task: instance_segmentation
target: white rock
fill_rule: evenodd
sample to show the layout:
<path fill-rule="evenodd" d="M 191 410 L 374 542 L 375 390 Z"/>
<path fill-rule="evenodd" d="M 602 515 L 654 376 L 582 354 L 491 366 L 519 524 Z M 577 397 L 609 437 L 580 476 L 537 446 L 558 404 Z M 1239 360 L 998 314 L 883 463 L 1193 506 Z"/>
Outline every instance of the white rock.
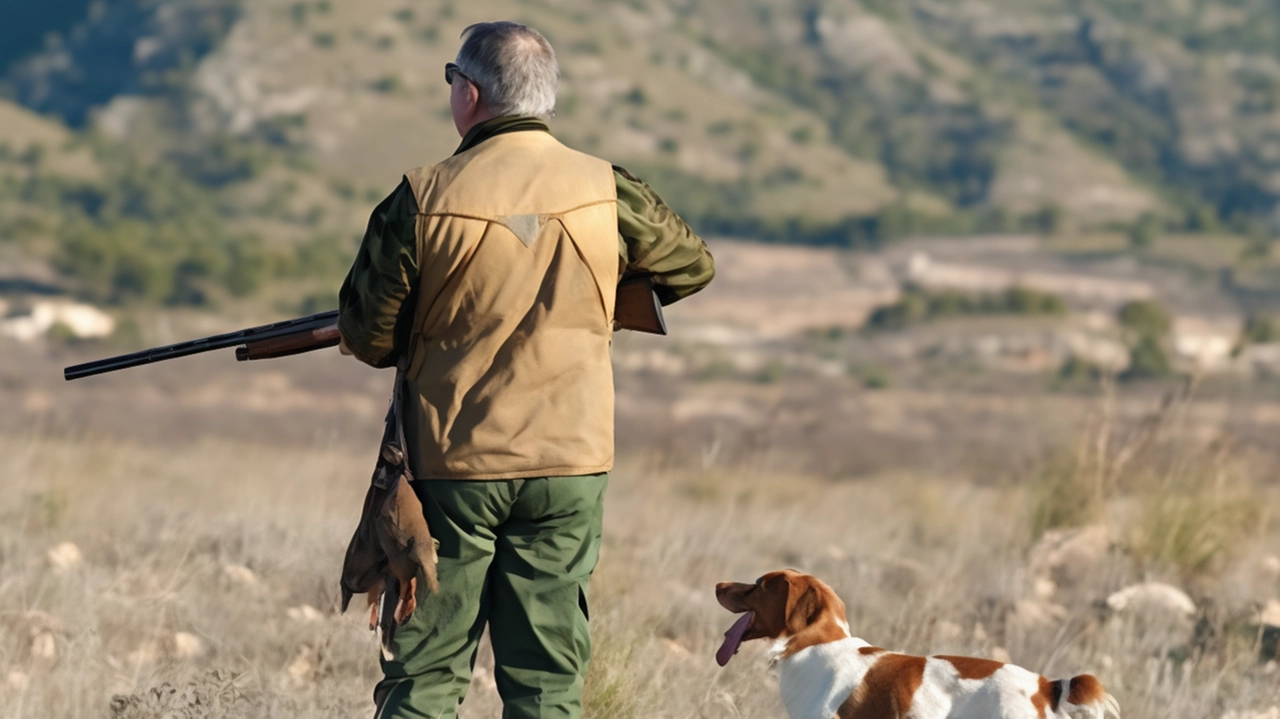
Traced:
<path fill-rule="evenodd" d="M 187 632 L 176 632 L 173 636 L 173 655 L 178 658 L 184 659 L 188 659 L 196 657 L 204 653 L 204 642 L 197 636 Z"/>
<path fill-rule="evenodd" d="M 473 685 L 492 691 L 496 689 L 496 680 L 491 670 L 485 666 L 476 666 L 473 672 Z"/>
<path fill-rule="evenodd" d="M 1261 625 L 1275 627 L 1280 627 L 1280 600 L 1271 599 L 1262 607 L 1254 619 L 1255 623 Z"/>
<path fill-rule="evenodd" d="M 0 319 L 0 336 L 8 336 L 23 342 L 30 342 L 47 333 L 56 325 L 64 326 L 75 336 L 81 338 L 97 338 L 109 336 L 115 330 L 115 321 L 111 316 L 91 305 L 60 300 L 38 301 L 28 314 Z"/>
<path fill-rule="evenodd" d="M 990 653 L 993 660 L 1005 663 L 1011 663 L 1012 659 L 1009 653 L 1005 648 L 998 646 L 992 648 Z"/>
<path fill-rule="evenodd" d="M 31 643 L 31 653 L 33 657 L 46 660 L 52 660 L 56 658 L 57 654 L 57 644 L 54 636 L 51 632 L 45 631 L 41 631 L 34 634 Z"/>
<path fill-rule="evenodd" d="M 296 607 L 292 607 L 287 610 L 287 616 L 292 620 L 304 622 L 313 622 L 323 620 L 323 614 L 313 606 L 306 604 Z"/>
<path fill-rule="evenodd" d="M 681 644 L 669 638 L 663 638 L 662 642 L 666 650 L 671 656 L 683 659 L 688 658 L 692 656 L 691 652 Z"/>
<path fill-rule="evenodd" d="M 1152 612 L 1162 612 L 1168 615 L 1190 617 L 1196 613 L 1196 605 L 1186 593 L 1171 585 L 1158 582 L 1148 582 L 1129 586 L 1110 595 L 1106 600 L 1106 605 L 1115 612 L 1132 612 L 1144 614 Z"/>
<path fill-rule="evenodd" d="M 286 669 L 288 676 L 293 680 L 300 683 L 308 681 L 313 677 L 318 668 L 318 661 L 315 651 L 309 647 L 301 647 Z"/>
<path fill-rule="evenodd" d="M 257 576 L 252 570 L 245 566 L 233 564 L 227 564 L 222 566 L 222 571 L 225 578 L 234 583 L 249 586 L 256 585 L 259 581 Z"/>
<path fill-rule="evenodd" d="M 1048 600 L 1057 592 L 1058 586 L 1053 580 L 1046 577 L 1039 577 L 1034 580 L 1033 589 L 1034 593 L 1038 598 Z"/>
<path fill-rule="evenodd" d="M 1260 563 L 1263 570 L 1269 574 L 1276 576 L 1280 576 L 1280 556 L 1272 555 L 1268 555 L 1263 557 Z"/>
<path fill-rule="evenodd" d="M 63 542 L 48 550 L 46 557 L 50 565 L 56 570 L 61 572 L 73 569 L 83 563 L 83 556 L 77 545 L 71 542 Z"/>
<path fill-rule="evenodd" d="M 6 677 L 6 683 L 11 687 L 20 691 L 26 690 L 29 686 L 30 682 L 30 677 L 27 673 L 17 670 L 10 670 Z"/>

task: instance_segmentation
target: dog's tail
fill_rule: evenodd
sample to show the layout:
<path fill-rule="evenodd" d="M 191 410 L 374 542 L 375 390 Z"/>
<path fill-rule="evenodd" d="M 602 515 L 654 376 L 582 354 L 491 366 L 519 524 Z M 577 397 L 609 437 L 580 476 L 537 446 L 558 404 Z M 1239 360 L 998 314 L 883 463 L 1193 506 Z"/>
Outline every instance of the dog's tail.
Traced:
<path fill-rule="evenodd" d="M 1106 719 L 1110 716 L 1121 719 L 1119 704 L 1113 696 L 1106 692 L 1102 685 L 1093 675 L 1082 674 L 1069 679 L 1055 681 L 1056 715 L 1073 719 Z"/>

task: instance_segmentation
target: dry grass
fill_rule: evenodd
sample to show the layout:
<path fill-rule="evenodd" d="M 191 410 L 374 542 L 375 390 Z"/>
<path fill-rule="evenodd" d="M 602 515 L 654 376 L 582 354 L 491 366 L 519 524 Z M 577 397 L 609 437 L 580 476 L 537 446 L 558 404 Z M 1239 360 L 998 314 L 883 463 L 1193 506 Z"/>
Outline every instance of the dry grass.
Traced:
<path fill-rule="evenodd" d="M 1255 601 L 1280 596 L 1280 578 L 1261 567 L 1280 544 L 1271 518 L 1280 504 L 1277 489 L 1224 442 L 1194 442 L 1178 435 L 1174 420 L 1126 426 L 1092 424 L 1081 443 L 1027 473 L 1027 482 L 971 482 L 931 472 L 895 472 L 847 482 L 745 467 L 711 453 L 697 469 L 674 468 L 665 456 L 631 457 L 619 466 L 609 493 L 605 544 L 591 593 L 596 656 L 586 698 L 590 717 L 777 717 L 781 712 L 775 682 L 761 661 L 763 647 L 750 645 L 724 670 L 711 660 L 731 617 L 714 602 L 712 586 L 721 579 L 748 580 L 779 566 L 799 567 L 823 578 L 845 598 L 855 633 L 877 644 L 923 653 L 1000 654 L 1054 677 L 1094 671 L 1119 698 L 1128 718 L 1216 719 L 1228 711 L 1280 704 L 1276 669 L 1258 660 L 1258 633 L 1247 620 Z M 358 614 L 334 616 L 337 570 L 369 469 L 366 454 L 328 444 L 304 446 L 243 439 L 169 443 L 163 449 L 118 441 L 70 439 L 42 429 L 0 439 L 0 717 L 347 716 L 368 714 L 377 669 L 375 645 Z M 1165 580 L 1186 589 L 1201 608 L 1198 628 L 1159 625 L 1143 615 L 1105 615 L 1095 603 L 1121 587 L 1143 580 Z M 1056 590 L 1037 589 L 1036 536 L 1066 536 L 1078 526 L 1104 528 L 1109 546 L 1080 568 L 1055 568 Z M 499 706 L 483 653 L 463 717 L 495 716 Z"/>

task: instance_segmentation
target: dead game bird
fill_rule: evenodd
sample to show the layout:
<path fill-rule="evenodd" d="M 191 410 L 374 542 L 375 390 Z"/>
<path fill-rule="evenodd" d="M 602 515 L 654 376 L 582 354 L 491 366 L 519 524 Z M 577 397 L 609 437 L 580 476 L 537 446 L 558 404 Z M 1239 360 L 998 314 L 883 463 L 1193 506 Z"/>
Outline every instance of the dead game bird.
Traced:
<path fill-rule="evenodd" d="M 394 658 L 392 643 L 396 629 L 410 618 L 415 610 L 420 578 L 431 594 L 438 591 L 436 542 L 431 536 L 421 503 L 411 486 L 412 475 L 407 467 L 394 426 L 393 411 L 389 416 L 383 444 L 365 500 L 361 518 L 347 549 L 340 582 L 342 593 L 341 611 L 345 612 L 352 597 L 358 593 L 367 593 L 370 609 L 370 630 L 379 632 L 382 655 L 389 660 Z"/>

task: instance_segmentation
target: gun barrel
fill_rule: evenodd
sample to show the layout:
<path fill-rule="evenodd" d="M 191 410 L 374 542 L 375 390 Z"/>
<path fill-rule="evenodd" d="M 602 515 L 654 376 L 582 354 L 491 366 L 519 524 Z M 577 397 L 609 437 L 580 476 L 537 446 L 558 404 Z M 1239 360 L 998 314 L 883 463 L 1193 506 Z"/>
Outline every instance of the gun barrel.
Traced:
<path fill-rule="evenodd" d="M 338 315 L 337 310 L 325 312 L 214 336 L 197 339 L 103 359 L 64 368 L 64 377 L 67 381 L 152 363 L 294 334 L 313 331 L 336 324 Z"/>

